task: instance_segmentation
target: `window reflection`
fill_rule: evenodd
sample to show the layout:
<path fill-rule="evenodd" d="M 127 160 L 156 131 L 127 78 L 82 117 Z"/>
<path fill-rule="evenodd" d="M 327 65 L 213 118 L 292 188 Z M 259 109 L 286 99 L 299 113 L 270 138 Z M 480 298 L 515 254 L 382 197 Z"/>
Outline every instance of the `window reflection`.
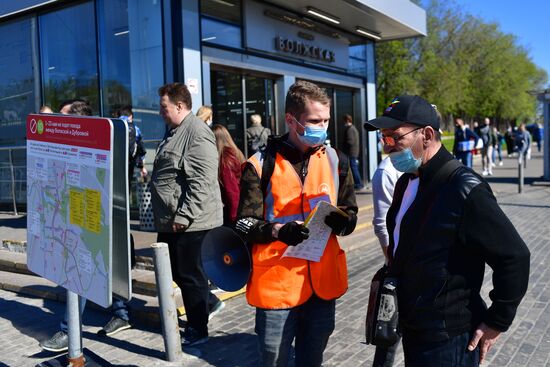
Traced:
<path fill-rule="evenodd" d="M 66 8 L 39 16 L 41 63 L 41 68 L 43 84 L 43 98 L 46 104 L 51 105 L 55 111 L 62 101 L 73 98 L 82 98 L 89 102 L 95 114 L 99 113 L 99 103 L 97 61 L 97 50 L 95 28 L 94 7 L 92 1 Z"/>
<path fill-rule="evenodd" d="M 202 32 L 201 37 L 203 42 L 207 42 L 239 48 L 241 47 L 242 18 L 241 13 L 241 0 L 201 0 L 201 28 Z"/>
<path fill-rule="evenodd" d="M 131 105 L 131 79 L 129 53 L 129 49 L 128 4 L 128 0 L 110 0 L 108 1 L 99 1 L 98 6 L 99 30 L 101 70 L 102 104 L 103 115 L 108 116 L 112 116 L 114 111 L 124 105 Z"/>
<path fill-rule="evenodd" d="M 158 115 L 159 105 L 158 88 L 164 84 L 164 76 L 161 7 L 161 1 L 141 0 L 129 0 L 128 5 L 129 54 L 126 59 L 130 66 L 132 103 L 134 115 L 134 122 L 141 128 L 144 139 L 161 139 L 165 131 L 165 124 Z"/>
<path fill-rule="evenodd" d="M 2 145 L 20 145 L 25 136 L 25 125 L 26 115 L 35 109 L 34 102 L 35 97 L 32 58 L 32 28 L 31 19 L 24 19 L 0 25 L 0 128 L 2 132 Z"/>
<path fill-rule="evenodd" d="M 348 70 L 350 73 L 365 76 L 367 75 L 367 60 L 366 45 L 364 44 L 349 46 L 348 51 L 349 49 L 349 65 Z"/>

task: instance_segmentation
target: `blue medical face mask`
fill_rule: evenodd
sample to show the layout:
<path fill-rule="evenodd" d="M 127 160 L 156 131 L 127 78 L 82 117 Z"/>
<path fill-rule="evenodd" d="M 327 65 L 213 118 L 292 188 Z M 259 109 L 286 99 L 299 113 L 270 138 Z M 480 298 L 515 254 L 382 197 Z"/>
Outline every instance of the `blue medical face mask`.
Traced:
<path fill-rule="evenodd" d="M 390 153 L 389 156 L 392 163 L 396 170 L 406 173 L 414 173 L 418 172 L 418 168 L 421 166 L 422 160 L 421 158 L 415 158 L 412 152 L 411 148 L 407 148 L 401 151 Z"/>
<path fill-rule="evenodd" d="M 326 141 L 327 135 L 327 128 L 318 127 L 314 126 L 305 126 L 300 123 L 297 119 L 293 117 L 298 124 L 304 128 L 304 135 L 297 134 L 298 139 L 305 145 L 310 147 L 314 147 L 322 145 Z"/>

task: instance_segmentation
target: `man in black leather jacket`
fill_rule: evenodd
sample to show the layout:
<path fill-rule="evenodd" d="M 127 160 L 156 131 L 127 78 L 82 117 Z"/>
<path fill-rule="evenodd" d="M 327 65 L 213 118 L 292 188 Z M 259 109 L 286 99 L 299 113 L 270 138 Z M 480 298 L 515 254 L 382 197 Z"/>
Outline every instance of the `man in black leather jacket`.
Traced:
<path fill-rule="evenodd" d="M 439 130 L 440 121 L 433 106 L 419 96 L 404 96 L 395 97 L 382 116 L 367 123 L 366 128 L 381 129 L 385 149 L 397 170 L 405 172 L 397 182 L 392 203 L 387 216 L 387 225 L 390 236 L 391 274 L 398 278 L 397 290 L 399 313 L 399 324 L 403 337 L 406 366 L 476 366 L 482 361 L 501 333 L 506 331 L 512 323 L 518 306 L 527 289 L 529 273 L 529 250 L 511 223 L 499 207 L 489 186 L 482 177 L 457 162 L 441 144 Z M 493 288 L 489 295 L 492 302 L 488 309 L 480 294 L 486 263 L 493 269 Z"/>

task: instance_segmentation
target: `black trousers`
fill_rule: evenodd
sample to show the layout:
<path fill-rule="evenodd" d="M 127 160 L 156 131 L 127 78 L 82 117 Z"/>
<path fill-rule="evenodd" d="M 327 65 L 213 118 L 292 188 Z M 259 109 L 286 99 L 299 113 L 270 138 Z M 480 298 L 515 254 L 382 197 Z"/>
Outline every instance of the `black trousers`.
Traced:
<path fill-rule="evenodd" d="M 467 347 L 473 333 L 466 332 L 460 335 L 455 336 L 448 340 L 437 342 L 425 342 L 415 339 L 414 335 L 409 335 L 405 334 L 402 339 L 405 361 L 405 366 L 410 367 L 478 367 L 480 354 L 479 346 L 472 352 L 468 351 Z"/>
<path fill-rule="evenodd" d="M 208 320 L 209 310 L 219 301 L 217 297 L 210 293 L 207 278 L 202 267 L 201 256 L 201 247 L 203 239 L 208 231 L 198 231 L 194 232 L 170 233 L 158 233 L 157 242 L 164 242 L 168 244 L 171 264 L 172 276 L 177 285 L 181 288 L 183 302 L 186 312 L 188 324 L 202 335 L 208 335 Z"/>

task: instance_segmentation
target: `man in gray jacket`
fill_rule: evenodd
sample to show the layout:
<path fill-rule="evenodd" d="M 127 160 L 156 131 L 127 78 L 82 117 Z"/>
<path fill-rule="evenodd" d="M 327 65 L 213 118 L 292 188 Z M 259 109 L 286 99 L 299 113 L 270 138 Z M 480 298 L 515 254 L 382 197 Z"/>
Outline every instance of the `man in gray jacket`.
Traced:
<path fill-rule="evenodd" d="M 192 105 L 190 93 L 185 85 L 180 83 L 173 83 L 162 86 L 158 91 L 160 98 L 160 114 L 169 128 L 157 150 L 153 168 L 151 187 L 153 209 L 158 237 L 158 242 L 168 243 L 172 270 L 174 280 L 181 290 L 188 322 L 182 338 L 183 347 L 205 343 L 208 339 L 209 297 L 215 297 L 209 293 L 208 282 L 201 264 L 201 243 L 208 230 L 222 225 L 223 220 L 220 190 L 218 184 L 218 156 L 214 135 L 208 126 L 191 112 Z M 223 303 L 216 299 L 218 309 L 223 307 Z"/>

